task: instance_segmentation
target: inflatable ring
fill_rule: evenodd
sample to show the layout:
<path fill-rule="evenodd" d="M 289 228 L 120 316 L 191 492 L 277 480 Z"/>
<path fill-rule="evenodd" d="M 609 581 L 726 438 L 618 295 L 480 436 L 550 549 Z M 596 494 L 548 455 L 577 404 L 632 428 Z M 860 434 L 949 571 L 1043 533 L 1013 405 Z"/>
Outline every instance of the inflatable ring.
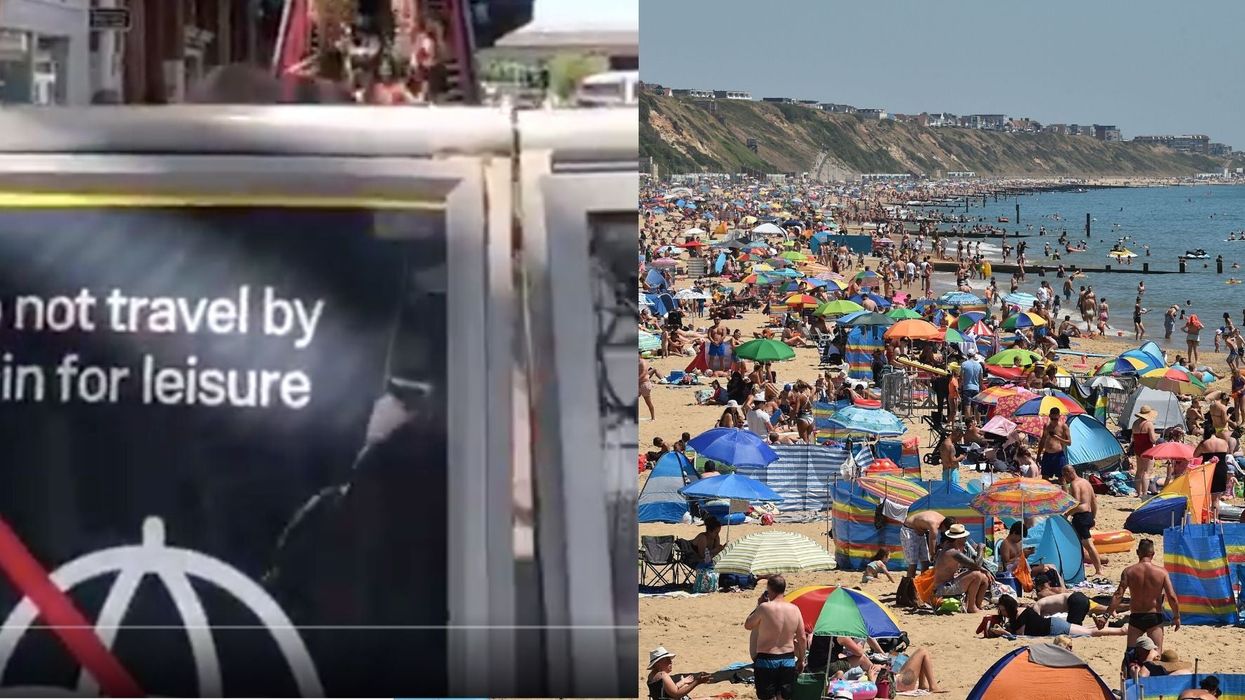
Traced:
<path fill-rule="evenodd" d="M 906 358 L 899 357 L 895 359 L 897 363 L 907 367 L 918 369 L 929 373 L 941 376 L 948 376 L 950 372 L 942 368 L 930 365 Z"/>
<path fill-rule="evenodd" d="M 836 691 L 845 690 L 852 694 L 853 700 L 874 700 L 877 696 L 877 689 L 874 683 L 867 680 L 855 681 L 850 681 L 843 679 L 832 681 L 829 685 L 828 694 L 832 696 Z"/>
<path fill-rule="evenodd" d="M 1119 553 L 1129 551 L 1132 547 L 1136 537 L 1126 529 L 1093 534 L 1093 540 L 1096 550 L 1101 554 Z"/>

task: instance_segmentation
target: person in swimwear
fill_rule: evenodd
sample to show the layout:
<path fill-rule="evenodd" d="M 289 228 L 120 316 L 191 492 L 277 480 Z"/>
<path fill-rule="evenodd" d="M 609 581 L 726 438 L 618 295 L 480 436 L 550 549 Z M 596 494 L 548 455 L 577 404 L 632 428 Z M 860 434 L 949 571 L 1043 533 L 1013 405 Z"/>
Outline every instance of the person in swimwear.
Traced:
<path fill-rule="evenodd" d="M 1146 635 L 1152 640 L 1158 650 L 1162 652 L 1164 619 L 1163 610 L 1165 599 L 1172 611 L 1173 631 L 1178 631 L 1181 625 L 1180 606 L 1171 581 L 1166 570 L 1153 562 L 1155 544 L 1147 537 L 1139 541 L 1137 548 L 1138 562 L 1124 569 L 1119 585 L 1106 612 L 1107 617 L 1113 615 L 1131 588 L 1130 612 L 1127 630 L 1127 648 L 1132 648 L 1141 636 Z"/>

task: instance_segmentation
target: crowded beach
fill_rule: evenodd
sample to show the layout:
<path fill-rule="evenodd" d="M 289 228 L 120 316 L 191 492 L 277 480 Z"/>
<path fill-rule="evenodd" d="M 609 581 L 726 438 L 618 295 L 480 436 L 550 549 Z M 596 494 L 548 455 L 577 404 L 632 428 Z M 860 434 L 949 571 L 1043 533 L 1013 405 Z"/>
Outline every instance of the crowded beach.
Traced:
<path fill-rule="evenodd" d="M 1140 282 L 1131 327 L 1120 324 L 1093 291 L 1093 275 L 1051 265 L 1041 274 L 1025 265 L 1025 240 L 988 247 L 954 235 L 964 222 L 933 211 L 911 219 L 902 203 L 953 196 L 964 185 L 926 182 L 918 193 L 890 183 L 841 185 L 736 181 L 652 184 L 640 193 L 640 677 L 650 697 L 867 698 L 931 694 L 979 698 L 1014 697 L 1030 683 L 1053 683 L 1079 690 L 1063 697 L 1204 697 L 1231 696 L 1238 681 L 1237 572 L 1229 563 L 1241 526 L 1240 438 L 1245 378 L 1240 366 L 1242 339 L 1230 309 L 1199 308 L 1195 300 L 1151 300 Z M 1164 310 L 1162 331 L 1144 329 L 1142 303 Z M 1019 264 L 1004 283 L 993 273 L 1004 249 Z"/>

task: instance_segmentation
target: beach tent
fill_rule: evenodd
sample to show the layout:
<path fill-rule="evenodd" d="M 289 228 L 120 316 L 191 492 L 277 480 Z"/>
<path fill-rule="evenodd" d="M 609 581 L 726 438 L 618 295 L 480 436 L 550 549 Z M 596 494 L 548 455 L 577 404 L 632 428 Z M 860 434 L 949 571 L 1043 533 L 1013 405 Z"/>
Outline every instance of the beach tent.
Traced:
<path fill-rule="evenodd" d="M 1173 426 L 1184 426 L 1184 413 L 1175 394 L 1165 391 L 1139 385 L 1126 402 L 1120 417 L 1120 427 L 1130 427 L 1136 418 L 1138 412 L 1142 406 L 1148 405 L 1156 410 L 1157 414 L 1151 421 L 1158 432 Z"/>
<path fill-rule="evenodd" d="M 1031 565 L 1044 564 L 1055 566 L 1066 583 L 1073 586 L 1086 578 L 1080 542 L 1070 523 L 1062 516 L 1051 516 L 1031 527 L 1025 540 L 1025 546 L 1035 545 L 1035 550 L 1028 560 Z"/>
<path fill-rule="evenodd" d="M 638 497 L 638 522 L 643 523 L 657 522 L 672 523 L 680 523 L 689 512 L 686 499 L 678 492 L 687 484 L 697 482 L 699 477 L 686 456 L 675 452 L 669 452 L 661 457 L 655 465 Z"/>
<path fill-rule="evenodd" d="M 1066 458 L 1069 464 L 1076 466 L 1101 467 L 1116 464 L 1123 457 L 1123 448 L 1108 428 L 1090 415 L 1075 415 L 1068 419 L 1071 441 L 1066 450 Z"/>
<path fill-rule="evenodd" d="M 993 518 L 982 514 L 971 506 L 972 494 L 954 482 L 938 480 L 926 482 L 920 482 L 930 493 L 912 503 L 908 511 L 909 515 L 926 510 L 936 511 L 944 516 L 955 517 L 957 522 L 963 524 L 969 532 L 970 540 L 979 544 L 993 541 Z"/>
<path fill-rule="evenodd" d="M 1140 347 L 1121 353 L 1120 358 L 1127 358 L 1141 361 L 1145 366 L 1134 371 L 1139 374 L 1149 370 L 1166 367 L 1162 350 L 1157 344 L 1152 341 L 1148 341 Z"/>
<path fill-rule="evenodd" d="M 771 448 L 779 455 L 779 459 L 765 467 L 753 466 L 738 466 L 735 472 L 764 483 L 784 498 L 778 505 L 781 511 L 813 511 L 826 509 L 830 502 L 829 486 L 837 479 L 848 457 L 847 448 L 840 446 L 806 445 L 775 445 Z M 855 453 L 856 462 L 865 466 L 873 461 L 867 449 L 861 447 Z"/>
<path fill-rule="evenodd" d="M 848 377 L 852 379 L 861 380 L 873 380 L 872 361 L 874 351 L 883 347 L 882 331 L 874 327 L 856 327 L 849 332 L 845 360 L 849 363 Z"/>
<path fill-rule="evenodd" d="M 898 571 L 907 569 L 899 539 L 903 521 L 884 516 L 884 526 L 880 529 L 875 527 L 873 516 L 881 500 L 849 481 L 838 481 L 832 485 L 833 507 L 833 532 L 836 567 L 841 570 L 861 571 L 877 551 L 882 548 L 888 552 L 888 569 Z"/>
<path fill-rule="evenodd" d="M 1162 534 L 1165 529 L 1183 522 L 1186 511 L 1190 512 L 1192 522 L 1196 524 L 1203 522 L 1208 511 L 1213 468 L 1208 465 L 1200 465 L 1188 469 L 1184 474 L 1165 485 L 1160 493 L 1146 501 L 1127 517 L 1124 528 L 1135 533 Z M 1190 501 L 1193 507 L 1189 509 Z"/>
<path fill-rule="evenodd" d="M 1182 622 L 1191 625 L 1237 624 L 1239 620 L 1237 601 L 1233 593 L 1240 584 L 1245 568 L 1245 525 L 1238 523 L 1169 526 L 1163 533 L 1164 541 L 1163 567 L 1167 570 L 1180 605 Z"/>
<path fill-rule="evenodd" d="M 1013 700 L 1020 697 L 1029 700 L 1114 700 L 1115 696 L 1105 682 L 1084 661 L 1068 650 L 1051 644 L 1035 644 L 1008 652 L 985 672 L 967 696 L 967 700 Z"/>
<path fill-rule="evenodd" d="M 1245 674 L 1228 674 L 1208 672 L 1202 668 L 1198 674 L 1187 674 L 1143 677 L 1137 680 L 1127 679 L 1124 688 L 1124 700 L 1170 700 L 1177 697 L 1186 690 L 1199 688 L 1202 681 L 1208 676 L 1213 675 L 1219 680 L 1220 700 L 1238 700 L 1245 697 Z"/>

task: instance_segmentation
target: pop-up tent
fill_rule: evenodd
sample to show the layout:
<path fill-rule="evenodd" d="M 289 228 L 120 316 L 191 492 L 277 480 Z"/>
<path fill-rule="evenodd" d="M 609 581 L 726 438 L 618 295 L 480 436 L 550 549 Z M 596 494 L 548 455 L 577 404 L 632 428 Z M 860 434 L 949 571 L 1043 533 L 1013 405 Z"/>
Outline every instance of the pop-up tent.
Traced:
<path fill-rule="evenodd" d="M 967 700 L 1013 700 L 1017 698 L 1030 698 L 1036 700 L 1114 700 L 1115 696 L 1103 680 L 1082 660 L 1070 651 L 1051 644 L 1037 644 L 1008 652 L 984 673 L 967 697 Z"/>
<path fill-rule="evenodd" d="M 696 482 L 700 479 L 691 463 L 684 455 L 671 451 L 660 458 L 650 474 L 638 498 L 638 522 L 643 523 L 655 522 L 680 523 L 689 511 L 686 499 L 678 492 L 687 484 Z"/>
<path fill-rule="evenodd" d="M 1135 420 L 1138 413 L 1143 406 L 1149 406 L 1157 410 L 1157 415 L 1151 420 L 1156 430 L 1161 431 L 1173 426 L 1185 426 L 1184 413 L 1175 394 L 1171 392 L 1155 389 L 1139 385 L 1126 402 L 1120 417 L 1120 426 L 1129 428 Z"/>
<path fill-rule="evenodd" d="M 1025 541 L 1025 546 L 1035 546 L 1035 552 L 1027 558 L 1031 565 L 1044 564 L 1055 566 L 1066 583 L 1073 586 L 1086 578 L 1080 542 L 1070 523 L 1064 517 L 1052 516 L 1036 524 L 1030 529 Z"/>
<path fill-rule="evenodd" d="M 1208 515 L 1213 466 L 1207 464 L 1190 468 L 1183 474 L 1166 485 L 1160 493 L 1145 502 L 1126 518 L 1124 527 L 1131 532 L 1149 534 L 1162 534 L 1166 528 L 1183 523 L 1187 511 L 1192 522 L 1198 524 L 1205 522 Z"/>
<path fill-rule="evenodd" d="M 841 570 L 861 571 L 880 548 L 888 552 L 888 570 L 903 570 L 906 566 L 899 537 L 903 522 L 884 515 L 882 529 L 875 528 L 875 515 L 880 499 L 849 481 L 837 481 L 832 488 L 833 502 L 833 531 L 836 567 Z"/>
<path fill-rule="evenodd" d="M 1119 461 L 1123 454 L 1123 450 L 1119 442 L 1107 427 L 1090 415 L 1074 415 L 1067 420 L 1072 441 L 1065 450 L 1068 463 L 1075 466 L 1089 466 L 1096 467 L 1112 465 Z"/>
<path fill-rule="evenodd" d="M 920 482 L 930 493 L 912 503 L 908 511 L 909 515 L 926 510 L 933 510 L 947 517 L 954 517 L 958 523 L 963 524 L 969 532 L 970 541 L 980 544 L 993 541 L 993 518 L 982 514 L 971 506 L 973 495 L 954 482 L 938 480 Z"/>

